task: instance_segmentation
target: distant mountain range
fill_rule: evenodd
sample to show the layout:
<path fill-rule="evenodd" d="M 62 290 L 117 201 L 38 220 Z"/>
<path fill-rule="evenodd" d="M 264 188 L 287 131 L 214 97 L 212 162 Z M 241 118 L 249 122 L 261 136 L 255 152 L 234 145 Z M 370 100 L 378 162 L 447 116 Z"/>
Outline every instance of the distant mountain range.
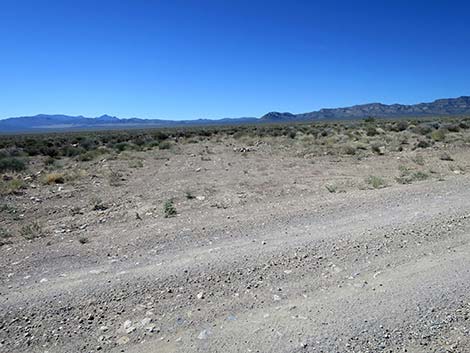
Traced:
<path fill-rule="evenodd" d="M 81 116 L 53 115 L 42 114 L 28 117 L 17 117 L 0 120 L 0 133 L 59 131 L 110 129 L 145 128 L 215 125 L 232 125 L 254 123 L 270 123 L 285 122 L 358 119 L 369 117 L 384 118 L 407 117 L 454 116 L 470 116 L 470 96 L 463 96 L 458 98 L 440 99 L 430 103 L 423 103 L 412 105 L 393 104 L 389 105 L 378 103 L 365 104 L 342 108 L 324 109 L 307 113 L 298 114 L 271 112 L 258 119 L 250 117 L 245 118 L 223 119 L 214 120 L 208 119 L 177 121 L 169 120 L 132 118 L 128 119 L 120 119 L 116 117 L 105 115 L 95 118 L 89 118 Z"/>
<path fill-rule="evenodd" d="M 113 116 L 105 115 L 95 118 L 90 118 L 81 116 L 51 115 L 40 114 L 34 116 L 9 118 L 0 121 L 0 132 L 35 132 L 58 131 L 97 130 L 107 130 L 137 128 L 156 128 L 184 126 L 223 125 L 255 123 L 260 120 L 256 118 L 217 119 L 219 120 L 204 119 L 180 121 L 153 119 L 141 119 L 137 118 L 121 119 Z"/>
<path fill-rule="evenodd" d="M 470 115 L 470 96 L 463 96 L 458 98 L 440 99 L 430 103 L 423 103 L 412 105 L 393 104 L 389 105 L 378 103 L 365 104 L 342 108 L 327 109 L 306 113 L 298 114 L 271 112 L 260 118 L 261 120 L 274 121 L 291 121 L 330 120 L 358 119 L 368 117 L 386 118 L 403 117 L 447 116 L 451 116 Z"/>

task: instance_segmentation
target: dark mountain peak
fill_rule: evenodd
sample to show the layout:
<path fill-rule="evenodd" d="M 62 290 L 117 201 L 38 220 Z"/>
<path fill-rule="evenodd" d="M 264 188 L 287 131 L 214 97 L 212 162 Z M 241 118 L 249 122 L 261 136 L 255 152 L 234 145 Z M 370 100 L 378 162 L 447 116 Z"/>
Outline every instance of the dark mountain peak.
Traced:
<path fill-rule="evenodd" d="M 103 121 L 120 121 L 120 119 L 116 117 L 107 115 L 106 113 L 105 115 L 103 115 L 99 117 L 95 118 L 96 120 Z"/>
<path fill-rule="evenodd" d="M 295 118 L 295 115 L 291 113 L 287 112 L 282 112 L 284 113 L 278 112 L 269 112 L 261 117 L 260 119 L 263 120 L 270 120 L 274 121 L 276 120 L 291 119 Z"/>

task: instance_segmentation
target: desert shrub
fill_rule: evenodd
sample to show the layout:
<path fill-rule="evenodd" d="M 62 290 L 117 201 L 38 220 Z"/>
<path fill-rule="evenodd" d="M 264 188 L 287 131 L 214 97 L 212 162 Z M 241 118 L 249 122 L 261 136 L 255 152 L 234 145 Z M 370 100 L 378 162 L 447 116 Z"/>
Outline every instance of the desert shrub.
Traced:
<path fill-rule="evenodd" d="M 204 137 L 208 137 L 212 136 L 213 132 L 211 130 L 207 129 L 204 129 L 199 131 L 199 135 Z"/>
<path fill-rule="evenodd" d="M 130 149 L 130 144 L 126 142 L 119 142 L 112 146 L 115 149 L 119 152 L 121 152 L 125 150 Z"/>
<path fill-rule="evenodd" d="M 16 178 L 12 178 L 7 180 L 2 179 L 0 182 L 0 193 L 1 195 L 5 195 L 17 193 L 22 189 L 26 189 L 26 184 L 23 180 Z"/>
<path fill-rule="evenodd" d="M 344 153 L 348 155 L 355 155 L 356 153 L 356 148 L 354 146 L 348 145 L 344 147 Z"/>
<path fill-rule="evenodd" d="M 171 146 L 170 142 L 166 141 L 163 141 L 159 143 L 159 149 L 162 150 L 167 150 L 171 148 Z"/>
<path fill-rule="evenodd" d="M 4 228 L 2 227 L 0 227 L 0 239 L 4 239 L 12 237 L 12 234 Z"/>
<path fill-rule="evenodd" d="M 56 158 L 51 157 L 47 157 L 44 161 L 44 165 L 47 166 L 52 166 L 54 165 L 56 160 L 54 159 Z"/>
<path fill-rule="evenodd" d="M 397 182 L 401 184 L 407 184 L 411 183 L 409 176 L 411 172 L 408 167 L 401 165 L 403 166 L 399 166 L 399 175 L 396 179 Z"/>
<path fill-rule="evenodd" d="M 427 148 L 431 146 L 431 145 L 428 141 L 424 140 L 420 140 L 415 146 L 417 148 Z"/>
<path fill-rule="evenodd" d="M 151 141 L 148 145 L 148 147 L 153 148 L 157 147 L 159 146 L 159 142 L 157 141 Z"/>
<path fill-rule="evenodd" d="M 461 121 L 459 124 L 459 127 L 462 129 L 469 129 L 470 127 L 469 123 L 465 121 Z"/>
<path fill-rule="evenodd" d="M 39 149 L 41 155 L 48 156 L 53 158 L 59 156 L 59 150 L 57 147 L 53 146 L 44 146 L 46 147 L 42 147 Z"/>
<path fill-rule="evenodd" d="M 39 223 L 35 222 L 32 223 L 27 225 L 25 225 L 21 228 L 19 232 L 21 236 L 28 240 L 31 240 L 37 238 L 43 237 L 45 234 L 42 228 Z"/>
<path fill-rule="evenodd" d="M 376 142 L 371 145 L 371 150 L 375 153 L 380 155 L 384 154 L 385 147 L 380 143 Z"/>
<path fill-rule="evenodd" d="M 399 166 L 400 174 L 396 179 L 398 183 L 403 184 L 410 184 L 415 181 L 420 181 L 425 180 L 430 177 L 429 176 L 428 174 L 422 171 L 413 171 L 404 166 Z"/>
<path fill-rule="evenodd" d="M 244 131 L 238 131 L 232 134 L 232 135 L 234 139 L 239 139 L 245 136 L 246 134 L 246 132 Z"/>
<path fill-rule="evenodd" d="M 460 130 L 460 128 L 458 124 L 446 124 L 442 126 L 442 128 L 450 132 L 459 132 Z"/>
<path fill-rule="evenodd" d="M 92 150 L 98 147 L 99 146 L 99 142 L 92 138 L 87 137 L 83 137 L 79 142 L 80 146 L 86 150 Z"/>
<path fill-rule="evenodd" d="M 428 174 L 422 171 L 417 171 L 412 174 L 413 180 L 421 181 L 424 180 L 425 180 L 430 177 L 429 176 Z"/>
<path fill-rule="evenodd" d="M 109 185 L 112 186 L 120 186 L 122 182 L 122 176 L 120 172 L 115 170 L 110 169 L 109 177 Z"/>
<path fill-rule="evenodd" d="M 337 187 L 336 185 L 328 184 L 324 186 L 326 187 L 326 189 L 331 193 L 336 193 L 337 191 Z"/>
<path fill-rule="evenodd" d="M 437 142 L 442 141 L 445 139 L 446 134 L 444 129 L 437 129 L 439 130 L 432 131 L 431 134 L 431 138 L 435 141 Z"/>
<path fill-rule="evenodd" d="M 411 158 L 413 162 L 421 166 L 424 166 L 425 164 L 425 160 L 423 156 L 421 155 L 416 155 L 416 156 Z"/>
<path fill-rule="evenodd" d="M 409 124 L 407 121 L 401 120 L 402 121 L 398 121 L 395 125 L 395 131 L 404 131 L 408 128 Z"/>
<path fill-rule="evenodd" d="M 0 159 L 0 172 L 12 171 L 16 172 L 23 171 L 26 167 L 26 166 L 25 162 L 21 159 L 14 157 L 5 157 Z"/>
<path fill-rule="evenodd" d="M 158 130 L 160 131 L 155 131 L 152 136 L 154 136 L 152 137 L 158 141 L 162 141 L 168 139 L 169 135 L 166 132 L 162 131 Z"/>
<path fill-rule="evenodd" d="M 10 214 L 14 214 L 18 212 L 18 211 L 15 207 L 8 204 L 1 204 L 0 207 L 0 212 L 5 212 Z"/>
<path fill-rule="evenodd" d="M 71 182 L 76 180 L 81 179 L 87 176 L 89 174 L 83 169 L 74 168 L 70 170 L 68 170 L 66 177 L 67 182 Z"/>
<path fill-rule="evenodd" d="M 163 207 L 164 216 L 165 218 L 174 217 L 177 213 L 177 212 L 172 200 L 166 200 Z"/>
<path fill-rule="evenodd" d="M 73 157 L 77 156 L 86 152 L 87 151 L 83 148 L 75 146 L 73 146 L 67 145 L 69 146 L 65 146 L 62 151 L 62 155 L 68 157 Z"/>
<path fill-rule="evenodd" d="M 80 161 L 89 161 L 93 160 L 96 156 L 96 155 L 95 151 L 85 151 L 85 152 L 80 154 L 77 159 Z"/>
<path fill-rule="evenodd" d="M 108 209 L 109 207 L 103 202 L 101 198 L 94 196 L 91 200 L 92 210 L 95 211 L 104 211 Z"/>
<path fill-rule="evenodd" d="M 292 130 L 288 132 L 287 135 L 289 138 L 294 139 L 295 139 L 296 135 L 297 135 L 297 131 L 293 130 Z"/>
<path fill-rule="evenodd" d="M 147 142 L 145 137 L 141 136 L 140 136 L 136 138 L 131 142 L 137 146 L 141 147 L 145 145 L 146 143 Z"/>
<path fill-rule="evenodd" d="M 93 160 L 101 155 L 102 155 L 109 152 L 110 151 L 106 148 L 99 148 L 99 149 L 88 151 L 85 152 L 79 155 L 78 158 L 79 161 L 89 161 Z"/>
<path fill-rule="evenodd" d="M 9 157 L 23 157 L 27 155 L 23 150 L 23 149 L 16 146 L 15 147 L 9 146 L 8 148 L 0 152 L 0 158 Z"/>
<path fill-rule="evenodd" d="M 366 135 L 369 136 L 374 136 L 378 134 L 378 132 L 376 128 L 372 126 L 368 126 L 366 129 Z"/>
<path fill-rule="evenodd" d="M 9 244 L 10 242 L 9 238 L 13 237 L 12 236 L 12 234 L 4 228 L 0 227 L 0 247 L 4 245 Z"/>
<path fill-rule="evenodd" d="M 129 167 L 132 168 L 142 168 L 144 166 L 142 161 L 138 159 L 134 159 L 130 161 L 129 162 Z"/>
<path fill-rule="evenodd" d="M 384 179 L 380 177 L 376 176 L 370 176 L 366 179 L 366 183 L 370 185 L 371 187 L 375 189 L 384 188 L 386 185 L 386 183 Z"/>
<path fill-rule="evenodd" d="M 425 135 L 426 135 L 432 132 L 433 131 L 433 127 L 428 124 L 418 124 L 413 130 L 416 134 Z"/>

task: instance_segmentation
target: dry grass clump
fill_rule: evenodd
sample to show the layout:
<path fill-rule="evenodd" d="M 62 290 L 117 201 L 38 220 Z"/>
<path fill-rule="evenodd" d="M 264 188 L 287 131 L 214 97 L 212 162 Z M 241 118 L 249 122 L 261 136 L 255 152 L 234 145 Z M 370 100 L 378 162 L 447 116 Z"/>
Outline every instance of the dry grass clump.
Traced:
<path fill-rule="evenodd" d="M 122 185 L 123 178 L 122 174 L 118 171 L 110 169 L 110 172 L 108 177 L 110 186 L 114 186 L 116 187 Z"/>
<path fill-rule="evenodd" d="M 366 183 L 375 189 L 378 189 L 386 187 L 386 182 L 383 178 L 376 176 L 370 176 L 366 179 Z"/>
<path fill-rule="evenodd" d="M 65 175 L 62 173 L 50 173 L 45 176 L 45 182 L 50 185 L 53 184 L 61 184 L 65 183 Z"/>
<path fill-rule="evenodd" d="M 12 234 L 4 228 L 0 227 L 0 247 L 7 244 L 10 244 L 11 241 L 9 240 L 12 236 Z"/>
<path fill-rule="evenodd" d="M 421 171 L 414 171 L 410 169 L 405 166 L 400 166 L 399 168 L 400 174 L 396 179 L 397 182 L 401 184 L 410 184 L 416 181 L 420 181 L 425 180 L 429 178 L 429 174 L 425 172 Z"/>
<path fill-rule="evenodd" d="M 30 240 L 38 238 L 45 236 L 45 233 L 41 226 L 38 222 L 33 222 L 33 223 L 26 225 L 25 225 L 21 228 L 19 232 L 21 236 L 28 240 Z"/>
<path fill-rule="evenodd" d="M 1 179 L 0 184 L 0 195 L 5 195 L 14 194 L 20 192 L 20 190 L 25 189 L 28 185 L 21 179 L 13 177 L 14 178 L 11 178 Z"/>
<path fill-rule="evenodd" d="M 172 200 L 166 200 L 163 207 L 164 217 L 167 218 L 173 217 L 176 216 L 177 212 Z"/>

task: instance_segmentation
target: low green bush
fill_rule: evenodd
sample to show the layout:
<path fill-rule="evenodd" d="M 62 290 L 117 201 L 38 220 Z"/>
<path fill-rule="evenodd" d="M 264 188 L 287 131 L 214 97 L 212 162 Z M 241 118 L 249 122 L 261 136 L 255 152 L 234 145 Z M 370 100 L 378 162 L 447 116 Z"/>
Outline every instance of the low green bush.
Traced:
<path fill-rule="evenodd" d="M 0 159 L 0 172 L 8 172 L 6 171 L 17 172 L 22 171 L 26 169 L 26 165 L 25 162 L 21 159 L 14 157 L 5 157 Z"/>

